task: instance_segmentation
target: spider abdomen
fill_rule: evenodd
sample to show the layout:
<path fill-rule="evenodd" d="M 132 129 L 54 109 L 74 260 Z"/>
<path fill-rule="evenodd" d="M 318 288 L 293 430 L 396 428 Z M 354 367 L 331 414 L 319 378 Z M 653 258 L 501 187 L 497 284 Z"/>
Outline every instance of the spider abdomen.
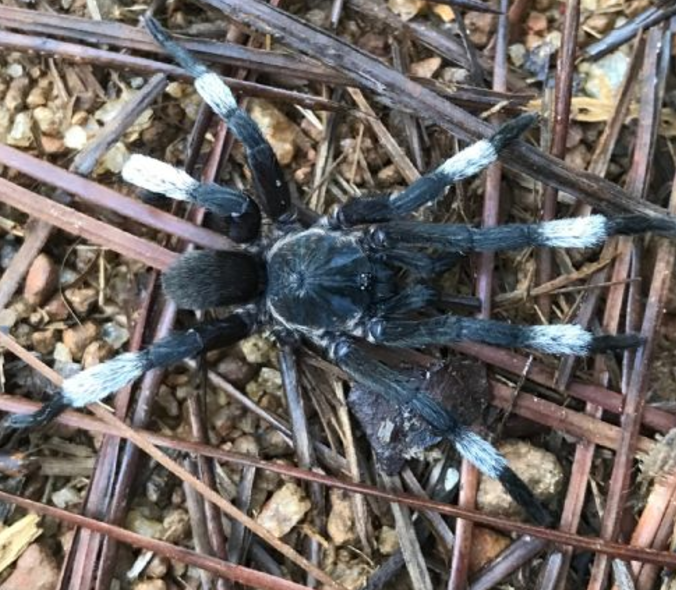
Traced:
<path fill-rule="evenodd" d="M 355 237 L 315 228 L 290 235 L 277 242 L 269 252 L 267 261 L 268 277 L 266 297 L 268 309 L 274 318 L 285 326 L 305 331 L 329 331 L 352 330 L 372 304 L 373 271 L 371 262 Z"/>

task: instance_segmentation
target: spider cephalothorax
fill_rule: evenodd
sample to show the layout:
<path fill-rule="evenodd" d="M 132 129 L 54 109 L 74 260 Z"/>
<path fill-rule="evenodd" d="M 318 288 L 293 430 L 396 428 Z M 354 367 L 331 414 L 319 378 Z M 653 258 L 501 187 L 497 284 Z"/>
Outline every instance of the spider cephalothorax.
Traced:
<path fill-rule="evenodd" d="M 439 435 L 451 440 L 461 454 L 489 476 L 497 478 L 536 522 L 549 524 L 550 515 L 491 445 L 456 420 L 447 409 L 417 388 L 409 376 L 371 357 L 364 348 L 367 342 L 398 348 L 442 345 L 459 341 L 473 341 L 509 347 L 525 347 L 548 353 L 582 355 L 640 345 L 637 335 L 596 336 L 575 325 L 524 326 L 439 313 L 440 296 L 431 281 L 450 267 L 459 254 L 472 251 L 513 249 L 530 246 L 572 248 L 596 246 L 612 235 L 653 231 L 674 235 L 673 222 L 634 216 L 610 219 L 600 215 L 528 225 L 511 225 L 482 229 L 459 225 L 421 223 L 407 217 L 421 207 L 437 200 L 452 183 L 477 173 L 497 159 L 499 152 L 533 124 L 536 117 L 524 114 L 503 126 L 491 137 L 469 146 L 400 193 L 352 200 L 339 207 L 334 214 L 306 228 L 296 218 L 283 173 L 268 143 L 249 115 L 239 108 L 229 88 L 167 35 L 154 19 L 145 20 L 152 35 L 195 79 L 195 88 L 245 146 L 257 200 L 234 189 L 198 182 L 182 171 L 142 155 L 133 155 L 122 172 L 128 182 L 171 198 L 193 202 L 227 219 L 231 239 L 255 245 L 228 252 L 198 251 L 185 254 L 164 276 L 164 290 L 180 307 L 194 309 L 225 306 L 232 311 L 225 319 L 199 324 L 187 332 L 174 334 L 137 353 L 126 353 L 65 380 L 60 393 L 36 414 L 10 417 L 10 426 L 25 427 L 44 423 L 68 407 L 80 407 L 108 396 L 152 368 L 164 367 L 191 356 L 233 344 L 262 328 L 292 335 L 294 340 L 311 344 L 344 370 L 355 382 L 421 415 Z M 259 240 L 261 212 L 274 224 L 269 236 Z"/>

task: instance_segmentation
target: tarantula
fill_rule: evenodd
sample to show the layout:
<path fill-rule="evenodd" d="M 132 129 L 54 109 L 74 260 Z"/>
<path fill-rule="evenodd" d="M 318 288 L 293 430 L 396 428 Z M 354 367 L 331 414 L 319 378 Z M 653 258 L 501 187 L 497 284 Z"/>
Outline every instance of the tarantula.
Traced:
<path fill-rule="evenodd" d="M 266 327 L 279 337 L 291 337 L 313 346 L 361 385 L 421 415 L 438 434 L 452 441 L 461 455 L 490 477 L 496 478 L 537 523 L 550 524 L 550 514 L 492 445 L 463 425 L 446 408 L 421 391 L 420 384 L 401 371 L 375 359 L 364 350 L 366 342 L 388 347 L 419 347 L 469 341 L 569 355 L 586 355 L 641 345 L 638 335 L 596 336 L 575 325 L 525 326 L 438 313 L 439 294 L 429 281 L 445 271 L 464 252 L 539 247 L 582 248 L 599 245 L 611 235 L 655 231 L 669 234 L 673 227 L 655 219 L 633 216 L 610 219 L 600 215 L 527 225 L 517 224 L 481 229 L 460 225 L 424 223 L 406 217 L 438 199 L 452 183 L 476 174 L 496 160 L 500 151 L 532 125 L 536 117 L 526 113 L 507 123 L 493 135 L 466 148 L 398 194 L 356 198 L 306 228 L 298 220 L 282 170 L 272 150 L 254 121 L 238 106 L 229 87 L 177 43 L 150 17 L 144 21 L 153 38 L 193 77 L 196 90 L 244 145 L 257 198 L 213 183 L 200 183 L 183 171 L 143 155 L 133 155 L 123 169 L 123 179 L 147 190 L 200 205 L 227 220 L 231 237 L 238 242 L 251 244 L 232 251 L 195 251 L 184 254 L 163 276 L 165 293 L 181 308 L 198 309 L 228 306 L 232 311 L 226 318 L 202 323 L 183 333 L 175 333 L 138 352 L 126 353 L 65 380 L 59 393 L 34 414 L 8 418 L 12 427 L 34 427 L 50 420 L 67 408 L 78 408 L 107 397 L 151 369 L 166 366 L 207 351 L 231 345 Z M 260 238 L 261 209 L 273 225 L 267 235 Z"/>

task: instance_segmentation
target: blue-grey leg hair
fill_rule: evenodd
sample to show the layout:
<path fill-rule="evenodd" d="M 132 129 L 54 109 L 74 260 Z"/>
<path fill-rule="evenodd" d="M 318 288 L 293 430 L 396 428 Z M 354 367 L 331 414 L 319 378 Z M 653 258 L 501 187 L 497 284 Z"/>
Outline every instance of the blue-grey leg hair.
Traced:
<path fill-rule="evenodd" d="M 452 442 L 462 457 L 468 460 L 484 474 L 501 482 L 510 495 L 536 523 L 545 526 L 550 526 L 553 521 L 552 516 L 528 487 L 510 467 L 504 457 L 488 442 L 459 422 L 450 411 L 422 391 L 415 380 L 374 359 L 363 351 L 353 339 L 340 337 L 328 345 L 329 356 L 355 381 L 401 406 L 407 406 L 426 420 L 435 432 Z"/>
<path fill-rule="evenodd" d="M 10 416 L 5 421 L 5 425 L 14 428 L 31 428 L 43 425 L 53 419 L 68 408 L 80 408 L 92 403 L 102 400 L 132 382 L 151 369 L 164 368 L 195 355 L 234 344 L 251 334 L 255 326 L 255 318 L 251 311 L 245 310 L 235 313 L 225 319 L 203 324 L 185 332 L 170 334 L 142 351 L 124 353 L 106 362 L 92 367 L 64 380 L 60 392 L 54 396 L 39 410 L 31 414 Z"/>
<path fill-rule="evenodd" d="M 385 250 L 393 247 L 408 246 L 428 247 L 450 252 L 492 251 L 518 249 L 527 247 L 582 248 L 598 246 L 614 235 L 633 235 L 650 232 L 671 236 L 676 235 L 676 225 L 673 221 L 636 215 L 608 218 L 602 215 L 593 215 L 586 217 L 569 218 L 533 224 L 510 224 L 487 228 L 475 228 L 463 225 L 438 224 L 398 221 L 375 226 L 371 231 L 370 242 Z"/>
<path fill-rule="evenodd" d="M 290 213 L 291 207 L 290 193 L 281 168 L 273 151 L 257 125 L 245 110 L 239 108 L 232 92 L 216 73 L 211 71 L 180 45 L 166 32 L 153 17 L 145 17 L 144 21 L 147 29 L 158 43 L 190 74 L 196 78 L 194 83 L 196 90 L 217 115 L 227 122 L 229 127 L 245 148 L 257 194 L 265 213 L 273 220 L 277 220 Z"/>
<path fill-rule="evenodd" d="M 337 209 L 331 222 L 338 227 L 349 227 L 361 224 L 383 222 L 399 218 L 435 201 L 442 196 L 447 188 L 454 183 L 475 175 L 497 160 L 500 151 L 517 139 L 537 120 L 538 115 L 526 113 L 506 123 L 491 137 L 472 144 L 444 162 L 435 170 L 419 179 L 402 192 L 393 195 L 353 199 Z"/>
<path fill-rule="evenodd" d="M 477 342 L 508 348 L 527 348 L 550 354 L 573 355 L 584 356 L 611 350 L 619 350 L 639 347 L 642 343 L 641 337 L 635 334 L 597 336 L 574 324 L 535 326 L 526 326 L 510 324 L 500 321 L 446 315 L 438 317 L 414 320 L 380 319 L 371 321 L 367 327 L 367 338 L 372 342 L 398 347 L 413 347 L 433 345 L 444 345 L 462 341 Z"/>

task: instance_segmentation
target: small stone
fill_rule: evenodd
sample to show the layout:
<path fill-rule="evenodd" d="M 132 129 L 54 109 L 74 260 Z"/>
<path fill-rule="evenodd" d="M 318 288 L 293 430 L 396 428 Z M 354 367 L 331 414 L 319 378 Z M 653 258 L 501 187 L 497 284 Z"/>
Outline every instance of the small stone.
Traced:
<path fill-rule="evenodd" d="M 70 351 L 62 342 L 58 342 L 55 347 L 53 356 L 56 363 L 59 363 L 63 365 L 71 364 L 73 361 L 72 355 Z"/>
<path fill-rule="evenodd" d="M 547 503 L 556 499 L 562 490 L 564 474 L 561 465 L 553 454 L 520 440 L 502 442 L 497 448 L 507 460 L 510 466 L 542 502 Z M 482 511 L 494 516 L 517 518 L 523 518 L 523 511 L 507 493 L 500 482 L 490 478 L 481 476 L 477 497 L 477 507 Z"/>
<path fill-rule="evenodd" d="M 74 360 L 79 361 L 83 356 L 85 349 L 98 337 L 98 328 L 93 322 L 88 322 L 66 330 L 62 334 L 62 341 L 71 353 Z"/>
<path fill-rule="evenodd" d="M 57 586 L 59 579 L 59 568 L 55 559 L 40 543 L 32 543 L 19 558 L 13 572 L 0 586 L 0 590 L 54 590 Z"/>
<path fill-rule="evenodd" d="M 399 539 L 396 530 L 393 528 L 388 526 L 384 526 L 378 531 L 377 538 L 377 543 L 378 549 L 382 555 L 391 555 L 397 551 L 399 547 Z"/>
<path fill-rule="evenodd" d="M 116 350 L 122 347 L 129 339 L 129 331 L 123 326 L 115 322 L 108 322 L 102 326 L 101 337 Z"/>
<path fill-rule="evenodd" d="M 50 355 L 54 349 L 56 342 L 56 334 L 54 330 L 45 330 L 38 332 L 34 332 L 31 337 L 33 346 L 33 350 L 43 355 Z"/>
<path fill-rule="evenodd" d="M 151 579 L 149 580 L 143 580 L 136 582 L 133 586 L 133 590 L 167 590 L 168 587 L 166 582 L 161 579 Z"/>
<path fill-rule="evenodd" d="M 66 290 L 65 295 L 69 304 L 78 315 L 87 315 L 91 312 L 98 300 L 98 290 L 92 287 L 74 287 Z"/>
<path fill-rule="evenodd" d="M 41 132 L 47 135 L 55 136 L 60 134 L 63 121 L 62 111 L 58 111 L 58 112 L 47 106 L 39 106 L 33 110 L 33 117 Z"/>
<path fill-rule="evenodd" d="M 585 21 L 584 26 L 598 34 L 603 34 L 609 31 L 614 26 L 615 18 L 610 14 L 594 14 Z"/>
<path fill-rule="evenodd" d="M 12 126 L 12 115 L 9 109 L 4 105 L 0 105 L 0 141 L 5 142 L 10 131 Z"/>
<path fill-rule="evenodd" d="M 87 346 L 83 353 L 81 363 L 84 370 L 106 361 L 114 356 L 114 350 L 111 345 L 104 341 L 100 340 L 96 340 Z"/>
<path fill-rule="evenodd" d="M 46 154 L 51 155 L 55 155 L 60 154 L 67 150 L 63 139 L 46 135 L 43 135 L 40 139 L 40 145 L 42 149 Z"/>
<path fill-rule="evenodd" d="M 64 145 L 70 149 L 79 150 L 83 149 L 87 142 L 87 134 L 84 128 L 80 126 L 72 126 L 64 133 Z"/>
<path fill-rule="evenodd" d="M 535 11 L 530 13 L 526 23 L 526 27 L 528 31 L 534 34 L 544 35 L 548 28 L 548 23 L 546 15 Z"/>
<path fill-rule="evenodd" d="M 477 572 L 485 565 L 491 562 L 503 551 L 511 544 L 510 538 L 495 531 L 483 527 L 475 526 L 472 533 L 472 541 L 469 570 L 471 575 Z"/>
<path fill-rule="evenodd" d="M 508 47 L 509 56 L 513 65 L 517 67 L 521 67 L 525 61 L 526 51 L 527 51 L 525 45 L 521 43 L 516 43 Z"/>
<path fill-rule="evenodd" d="M 255 437 L 250 434 L 246 434 L 237 438 L 234 442 L 232 447 L 232 451 L 238 453 L 255 457 L 259 456 L 260 451 L 258 442 Z"/>
<path fill-rule="evenodd" d="M 355 522 L 350 495 L 344 490 L 333 489 L 330 493 L 331 510 L 328 517 L 327 526 L 327 532 L 336 545 L 344 545 L 352 542 L 356 539 Z"/>
<path fill-rule="evenodd" d="M 145 571 L 146 575 L 151 578 L 163 578 L 168 573 L 169 569 L 169 562 L 168 558 L 156 554 L 148 565 Z"/>
<path fill-rule="evenodd" d="M 495 30 L 497 22 L 497 16 L 488 13 L 470 12 L 465 16 L 465 23 L 472 41 L 479 49 L 483 49 L 488 43 Z"/>
<path fill-rule="evenodd" d="M 389 187 L 394 185 L 398 183 L 402 180 L 401 175 L 398 169 L 395 164 L 391 164 L 386 166 L 379 171 L 377 175 L 378 180 L 381 185 Z"/>
<path fill-rule="evenodd" d="M 33 135 L 31 127 L 32 123 L 31 113 L 28 110 L 17 114 L 14 120 L 11 130 L 6 139 L 7 144 L 16 147 L 29 147 L 33 142 Z"/>
<path fill-rule="evenodd" d="M 530 51 L 543 44 L 544 40 L 542 36 L 531 34 L 527 34 L 524 39 L 524 44 L 527 50 Z"/>
<path fill-rule="evenodd" d="M 237 404 L 231 403 L 218 410 L 216 413 L 211 419 L 212 424 L 215 430 L 222 438 L 227 437 L 232 430 L 238 423 L 244 414 L 244 410 L 241 405 Z"/>
<path fill-rule="evenodd" d="M 26 99 L 26 104 L 28 107 L 33 109 L 37 107 L 45 105 L 47 102 L 47 96 L 48 92 L 46 88 L 38 86 L 34 86 L 30 91 Z"/>
<path fill-rule="evenodd" d="M 58 284 L 59 270 L 57 266 L 48 255 L 41 253 L 35 258 L 28 271 L 25 282 L 23 293 L 25 298 L 33 305 L 42 305 L 52 295 Z"/>
<path fill-rule="evenodd" d="M 181 542 L 189 537 L 191 529 L 190 515 L 184 509 L 172 509 L 164 519 L 162 523 L 164 531 L 163 536 L 163 540 L 170 543 L 176 543 Z"/>
<path fill-rule="evenodd" d="M 131 531 L 146 537 L 161 539 L 164 532 L 164 528 L 161 522 L 146 517 L 137 510 L 131 510 L 128 514 L 126 521 L 126 527 Z"/>
<path fill-rule="evenodd" d="M 22 109 L 25 103 L 25 99 L 29 85 L 29 80 L 24 77 L 14 79 L 11 82 L 4 99 L 4 104 L 11 113 L 16 113 Z"/>
<path fill-rule="evenodd" d="M 294 483 L 286 483 L 283 487 L 276 491 L 263 507 L 256 520 L 259 524 L 267 529 L 269 533 L 278 538 L 282 537 L 301 521 L 304 516 L 311 508 L 311 504 L 300 487 Z"/>
<path fill-rule="evenodd" d="M 256 372 L 256 368 L 244 360 L 233 355 L 229 355 L 218 363 L 216 369 L 217 373 L 221 375 L 229 382 L 238 388 L 242 388 L 253 379 Z"/>
<path fill-rule="evenodd" d="M 400 17 L 404 21 L 410 20 L 420 12 L 425 5 L 424 0 L 388 0 L 388 7 L 392 12 Z"/>
<path fill-rule="evenodd" d="M 442 64 L 442 59 L 437 56 L 421 60 L 410 65 L 409 71 L 412 76 L 423 78 L 432 78 Z"/>
<path fill-rule="evenodd" d="M 114 174 L 119 174 L 130 155 L 124 143 L 118 142 L 104 154 L 99 163 L 95 172 L 97 174 L 102 174 L 110 172 Z"/>
<path fill-rule="evenodd" d="M 60 295 L 58 295 L 51 298 L 45 306 L 44 309 L 51 321 L 63 321 L 68 317 L 69 313 L 67 306 Z"/>
<path fill-rule="evenodd" d="M 271 358 L 275 355 L 276 350 L 270 341 L 262 336 L 258 335 L 246 339 L 240 343 L 240 348 L 246 359 L 249 363 L 256 364 L 269 364 Z"/>
<path fill-rule="evenodd" d="M 6 68 L 5 72 L 12 78 L 17 78 L 21 77 L 24 73 L 24 68 L 21 64 L 17 63 L 12 63 Z"/>

